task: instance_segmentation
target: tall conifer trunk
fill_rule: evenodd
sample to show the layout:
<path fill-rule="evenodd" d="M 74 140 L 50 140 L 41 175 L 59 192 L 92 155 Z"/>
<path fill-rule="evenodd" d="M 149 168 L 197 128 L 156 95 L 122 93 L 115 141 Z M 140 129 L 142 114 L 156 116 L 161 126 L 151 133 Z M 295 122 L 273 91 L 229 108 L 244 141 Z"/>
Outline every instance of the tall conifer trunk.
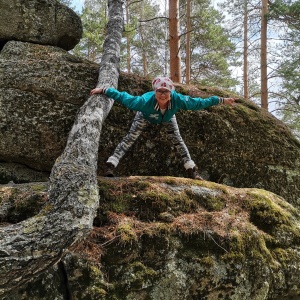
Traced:
<path fill-rule="evenodd" d="M 130 75 L 131 71 L 131 39 L 130 34 L 127 34 L 126 39 L 127 58 L 127 71 Z M 129 21 L 129 1 L 127 0 L 126 3 L 126 21 L 127 27 L 128 29 Z"/>
<path fill-rule="evenodd" d="M 243 56 L 244 66 L 243 72 L 244 90 L 244 97 L 247 101 L 249 98 L 249 88 L 248 69 L 248 15 L 247 0 L 244 0 L 244 52 Z"/>
<path fill-rule="evenodd" d="M 191 69 L 191 59 L 190 61 L 191 55 L 190 39 L 191 25 L 191 4 L 190 0 L 187 0 L 187 15 L 186 20 L 187 24 L 186 28 L 187 28 L 186 47 L 186 84 L 189 84 L 190 82 L 191 77 L 190 73 Z"/>
<path fill-rule="evenodd" d="M 268 89 L 267 68 L 267 22 L 268 4 L 268 0 L 262 0 L 262 6 L 261 27 L 261 107 L 267 110 L 268 110 Z"/>
<path fill-rule="evenodd" d="M 171 79 L 175 82 L 181 82 L 181 59 L 179 50 L 180 48 L 179 25 L 179 0 L 169 0 L 169 34 L 170 56 L 170 75 Z"/>

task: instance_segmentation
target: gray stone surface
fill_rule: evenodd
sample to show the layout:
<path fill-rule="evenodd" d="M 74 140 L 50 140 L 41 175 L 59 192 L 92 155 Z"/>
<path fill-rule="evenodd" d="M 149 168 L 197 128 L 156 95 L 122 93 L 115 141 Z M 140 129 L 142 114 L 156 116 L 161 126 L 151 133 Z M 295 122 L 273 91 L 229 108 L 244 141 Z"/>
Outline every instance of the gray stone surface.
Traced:
<path fill-rule="evenodd" d="M 73 124 L 77 111 L 89 96 L 89 90 L 96 86 L 98 75 L 98 65 L 80 59 L 59 48 L 19 42 L 9 42 L 0 54 L 0 161 L 18 163 L 39 171 L 50 172 L 57 157 L 62 153 L 70 130 Z M 202 175 L 208 180 L 238 187 L 254 187 L 266 189 L 284 197 L 289 202 L 299 206 L 300 196 L 300 144 L 285 125 L 270 114 L 252 103 L 240 100 L 235 107 L 220 106 L 194 112 L 177 112 L 177 118 L 181 133 Z M 145 175 L 165 176 L 166 175 L 182 177 L 186 176 L 182 163 L 161 125 L 152 125 L 142 133 L 140 137 L 123 159 L 116 170 L 116 176 Z M 99 147 L 98 174 L 103 174 L 103 167 L 106 160 L 128 130 L 135 113 L 115 103 L 103 125 Z M 119 89 L 127 91 L 132 94 L 141 94 L 151 89 L 150 80 L 121 74 L 119 80 Z M 222 96 L 227 94 L 222 90 L 193 89 L 190 93 L 185 86 L 177 86 L 177 91 L 195 96 L 205 97 L 214 94 Z"/>
<path fill-rule="evenodd" d="M 66 50 L 72 50 L 78 43 L 82 36 L 82 25 L 80 17 L 71 9 L 55 0 L 8 0 L 0 0 L 0 9 L 1 13 L 0 22 L 0 41 L 4 42 L 12 40 L 48 45 L 58 46 Z"/>
<path fill-rule="evenodd" d="M 257 189 L 239 189 L 205 181 L 201 181 L 171 177 L 142 177 L 141 176 L 109 179 L 99 177 L 100 205 L 94 223 L 94 228 L 90 235 L 72 246 L 60 263 L 50 268 L 37 278 L 4 296 L 3 300 L 29 299 L 36 300 L 70 299 L 135 300 L 183 300 L 200 299 L 215 300 L 219 299 L 238 300 L 300 300 L 300 291 L 299 210 L 294 207 L 275 194 Z M 0 203 L 11 203 L 10 209 L 0 211 L 0 220 L 19 222 L 30 212 L 38 211 L 46 200 L 46 184 L 37 183 L 7 186 L 0 186 Z M 163 220 L 158 217 L 165 213 L 172 215 L 173 219 Z"/>
<path fill-rule="evenodd" d="M 43 181 L 48 181 L 49 179 L 49 172 L 45 172 L 37 171 L 27 167 L 27 166 L 23 164 L 11 163 L 0 162 L 0 184 L 4 184 L 9 182 L 12 183 L 36 182 Z"/>
<path fill-rule="evenodd" d="M 98 66 L 85 60 L 80 59 L 57 47 L 39 45 L 30 43 L 16 42 L 8 42 L 0 54 L 0 161 L 19 163 L 38 171 L 50 171 L 55 160 L 61 153 L 64 147 L 78 109 L 88 97 L 90 89 L 97 83 Z"/>

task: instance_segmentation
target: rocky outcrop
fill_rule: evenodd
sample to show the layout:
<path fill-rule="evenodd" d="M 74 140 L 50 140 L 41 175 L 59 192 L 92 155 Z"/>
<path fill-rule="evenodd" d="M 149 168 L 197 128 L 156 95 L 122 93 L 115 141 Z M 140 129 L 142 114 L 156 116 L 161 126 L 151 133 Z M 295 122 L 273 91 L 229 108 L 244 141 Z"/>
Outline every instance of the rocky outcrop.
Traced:
<path fill-rule="evenodd" d="M 82 25 L 80 17 L 71 9 L 55 0 L 37 0 L 33 1 L 27 0 L 12 0 L 8 1 L 4 0 L 0 0 L 0 9 L 1 13 L 0 24 L 0 50 L 6 42 L 12 40 L 35 43 L 37 44 L 57 46 L 66 50 L 71 50 L 78 44 L 82 36 Z"/>
<path fill-rule="evenodd" d="M 0 103 L 0 162 L 5 163 L 17 163 L 36 171 L 31 181 L 42 180 L 39 172 L 50 172 L 55 160 L 62 153 L 77 111 L 88 97 L 90 89 L 96 85 L 98 76 L 98 65 L 74 56 L 60 48 L 20 42 L 8 42 L 0 54 Z M 220 106 L 196 112 L 178 112 L 177 118 L 181 132 L 193 158 L 205 179 L 237 187 L 254 187 L 266 189 L 284 197 L 288 201 L 298 206 L 300 202 L 300 143 L 293 136 L 287 127 L 273 116 L 253 103 L 240 100 L 234 107 Z M 117 176 L 144 175 L 164 176 L 166 175 L 182 177 L 186 175 L 182 164 L 172 145 L 162 127 L 158 125 L 150 125 L 117 167 Z M 115 104 L 103 126 L 99 150 L 99 175 L 103 174 L 103 165 L 118 143 L 127 132 L 135 113 L 115 103 Z M 150 81 L 121 73 L 119 80 L 119 89 L 134 94 L 140 94 L 151 89 Z M 216 89 L 177 86 L 177 91 L 195 96 L 205 97 L 212 95 L 226 95 L 226 92 Z M 9 172 L 3 172 L 0 167 L 0 182 L 24 182 L 23 178 L 8 177 Z"/>
<path fill-rule="evenodd" d="M 182 164 L 161 126 L 150 126 L 120 164 L 117 173 L 127 177 L 110 179 L 99 177 L 100 204 L 90 236 L 67 249 L 52 246 L 58 237 L 45 230 L 44 220 L 56 220 L 57 215 L 48 217 L 53 204 L 49 201 L 47 174 L 65 147 L 66 140 L 78 110 L 88 97 L 90 89 L 96 85 L 98 74 L 98 65 L 73 56 L 66 51 L 72 43 L 67 38 L 58 38 L 72 22 L 64 20 L 59 32 L 55 32 L 60 20 L 59 8 L 64 8 L 51 1 L 21 2 L 14 1 L 9 3 L 0 2 L 1 13 L 7 9 L 19 8 L 15 21 L 19 30 L 25 29 L 24 40 L 12 36 L 0 36 L 4 46 L 0 54 L 0 181 L 5 184 L 0 186 L 0 226 L 29 223 L 41 228 L 48 244 L 43 248 L 50 250 L 47 260 L 55 253 L 68 252 L 60 262 L 27 284 L 15 289 L 4 296 L 3 300 L 28 299 L 105 299 L 147 300 L 206 299 L 258 300 L 265 299 L 298 299 L 300 294 L 299 277 L 300 262 L 299 201 L 300 176 L 299 171 L 300 145 L 284 124 L 252 103 L 240 100 L 235 107 L 220 106 L 197 112 L 180 112 L 177 116 L 182 134 L 203 176 L 210 181 L 195 181 L 178 177 L 185 176 Z M 55 191 L 60 201 L 57 211 L 62 207 L 68 208 L 73 218 L 88 210 L 96 210 L 91 200 L 96 194 L 86 193 L 91 183 L 84 175 L 82 181 L 74 181 L 77 174 L 85 175 L 85 170 L 76 168 L 65 174 L 70 184 Z M 103 174 L 102 165 L 129 128 L 134 113 L 115 103 L 103 127 L 99 150 L 99 174 Z M 121 74 L 118 88 L 136 95 L 151 89 L 150 81 Z M 226 92 L 216 89 L 177 86 L 178 91 L 200 97 L 213 95 L 226 96 Z M 20 247 L 15 253 L 19 261 L 26 240 L 18 232 L 15 240 Z M 62 190 L 80 206 L 72 206 L 61 195 Z M 23 267 L 35 274 L 39 267 L 32 262 Z M 2 252 L 8 276 L 14 272 L 7 265 L 6 253 Z M 70 228 L 70 218 L 63 218 L 62 227 Z M 73 198 L 76 183 L 81 192 L 78 198 Z M 33 251 L 23 260 L 41 254 Z M 48 29 L 45 20 L 39 14 L 46 15 L 49 20 Z M 20 277 L 15 277 L 15 286 L 20 285 Z M 46 181 L 17 184 L 23 181 Z M 160 175 L 148 177 L 128 175 Z M 54 12 L 57 19 L 50 19 Z M 25 229 L 32 233 L 32 226 Z M 73 26 L 77 34 L 81 30 Z M 74 153 L 82 149 L 74 147 Z M 277 194 L 258 189 L 263 188 Z M 40 38 L 32 41 L 32 36 Z"/>
<path fill-rule="evenodd" d="M 90 87 L 96 85 L 98 72 L 98 65 L 76 57 L 57 47 L 39 45 L 30 43 L 16 42 L 11 41 L 6 44 L 0 55 L 1 82 L 0 87 L 1 94 L 0 99 L 1 104 L 0 115 L 0 161 L 11 162 L 21 164 L 39 172 L 50 171 L 55 160 L 61 153 L 65 146 L 68 134 L 74 121 L 77 110 L 82 105 L 89 95 Z M 11 178 L 17 182 L 21 181 Z"/>
<path fill-rule="evenodd" d="M 1 274 L 0 294 L 9 293 L 16 287 L 28 282 L 28 276 L 44 272 L 49 267 L 60 261 L 66 249 L 79 239 L 86 237 L 92 228 L 92 224 L 99 204 L 99 193 L 96 178 L 96 171 L 98 147 L 102 124 L 114 102 L 103 97 L 91 97 L 80 109 L 69 136 L 68 141 L 63 153 L 56 162 L 51 172 L 49 192 L 49 205 L 43 209 L 40 214 L 27 220 L 0 228 L 1 252 L 0 266 Z M 117 86 L 118 76 L 118 59 L 123 27 L 123 18 L 122 1 L 111 1 L 109 8 L 109 28 L 104 48 L 103 58 L 100 69 L 102 75 L 106 73 L 106 80 L 99 80 L 100 84 L 106 83 L 110 86 Z"/>
<path fill-rule="evenodd" d="M 176 114 L 180 130 L 193 159 L 197 164 L 202 175 L 205 179 L 215 182 L 237 187 L 253 187 L 266 189 L 284 197 L 289 202 L 299 207 L 300 203 L 300 143 L 291 133 L 288 127 L 272 115 L 251 102 L 240 100 L 234 107 L 224 106 L 217 106 L 201 111 L 192 112 L 182 111 Z M 181 161 L 162 127 L 158 125 L 151 125 L 142 135 L 118 166 L 116 174 L 120 176 L 137 175 L 174 176 L 185 177 L 186 175 Z M 127 132 L 135 114 L 115 104 L 107 119 L 103 129 L 99 160 L 100 166 L 104 165 L 105 160 L 109 157 L 117 144 Z M 216 94 L 220 96 L 227 95 L 225 91 L 205 89 L 195 89 L 189 90 L 189 87 L 177 86 L 178 91 L 201 97 L 205 97 Z M 125 84 L 125 90 L 135 94 L 135 89 L 129 89 Z M 122 82 L 120 79 L 120 85 L 123 90 Z"/>
<path fill-rule="evenodd" d="M 99 178 L 100 206 L 94 224 L 94 229 L 88 238 L 74 245 L 60 263 L 26 285 L 4 297 L 3 300 L 27 299 L 39 300 L 66 299 L 173 300 L 203 299 L 212 300 L 219 299 L 242 300 L 300 299 L 299 271 L 300 267 L 300 236 L 299 211 L 275 194 L 258 189 L 237 189 L 214 183 L 169 177 L 129 177 L 113 179 Z M 0 212 L 0 221 L 5 222 L 18 222 L 37 213 L 43 204 L 47 205 L 47 183 L 32 183 L 19 185 L 8 185 L 0 187 L 0 202 L 7 210 Z"/>
<path fill-rule="evenodd" d="M 13 182 L 23 183 L 26 182 L 38 182 L 40 181 L 45 182 L 49 180 L 49 172 L 45 172 L 37 171 L 33 169 L 27 167 L 23 164 L 14 163 L 0 162 L 0 166 L 1 182 L 8 182 L 6 183 Z"/>

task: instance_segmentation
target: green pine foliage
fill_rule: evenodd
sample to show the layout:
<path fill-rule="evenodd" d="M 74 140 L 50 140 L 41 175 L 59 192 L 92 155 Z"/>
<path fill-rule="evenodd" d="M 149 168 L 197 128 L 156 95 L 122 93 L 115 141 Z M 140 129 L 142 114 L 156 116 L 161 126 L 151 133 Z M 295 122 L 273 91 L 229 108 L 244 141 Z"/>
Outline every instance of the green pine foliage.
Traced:
<path fill-rule="evenodd" d="M 86 0 L 82 11 L 80 15 L 82 21 L 83 29 L 83 34 L 82 38 L 80 42 L 71 52 L 76 55 L 87 59 L 94 62 L 100 62 L 102 54 L 103 49 L 102 49 L 104 41 L 106 35 L 107 13 L 107 1 Z"/>
<path fill-rule="evenodd" d="M 236 49 L 236 54 L 234 58 L 235 62 L 235 66 L 239 71 L 236 76 L 239 83 L 237 87 L 237 91 L 242 94 L 244 93 L 243 87 L 244 53 L 244 29 L 245 15 L 247 15 L 247 26 L 248 24 L 247 32 L 248 34 L 247 43 L 248 79 L 249 99 L 258 104 L 260 104 L 260 95 L 261 91 L 260 86 L 260 33 L 261 11 L 260 3 L 249 0 L 227 0 L 220 3 L 220 10 L 226 13 L 226 18 L 222 23 L 225 27 L 231 40 L 234 44 Z"/>
<path fill-rule="evenodd" d="M 162 7 L 152 0 L 144 0 L 142 1 L 126 1 L 124 5 L 128 6 L 128 18 L 125 23 L 123 36 L 124 40 L 121 51 L 121 70 L 150 78 L 159 75 L 169 76 L 169 57 L 168 14 Z M 238 83 L 231 77 L 230 67 L 236 65 L 237 61 L 234 45 L 230 40 L 230 35 L 221 25 L 223 17 L 219 12 L 212 7 L 210 0 L 198 0 L 192 2 L 191 64 L 191 75 L 192 83 L 210 86 L 217 86 L 227 88 L 232 87 Z M 73 54 L 83 57 L 95 62 L 100 62 L 107 20 L 106 13 L 107 0 L 86 0 L 81 15 L 83 26 L 83 36 L 79 44 L 72 50 Z M 186 40 L 185 17 L 185 7 L 184 3 L 180 6 L 181 38 L 181 50 L 183 77 L 185 70 L 185 44 Z M 130 70 L 128 70 L 128 47 L 130 43 Z"/>
<path fill-rule="evenodd" d="M 278 69 L 278 74 L 281 80 L 280 90 L 277 95 L 279 115 L 282 119 L 292 130 L 297 138 L 300 140 L 300 59 L 300 39 L 299 35 L 300 31 L 299 19 L 300 11 L 300 1 L 286 1 L 276 0 L 270 7 L 268 18 L 276 22 L 285 28 L 281 36 L 282 42 L 280 50 L 280 63 Z"/>
<path fill-rule="evenodd" d="M 269 17 L 270 19 L 274 19 L 282 22 L 288 25 L 291 29 L 295 30 L 300 31 L 300 25 L 299 21 L 300 11 L 300 1 L 290 1 L 275 0 L 270 6 L 269 13 Z"/>
<path fill-rule="evenodd" d="M 300 113 L 299 106 L 300 93 L 299 84 L 299 62 L 300 53 L 299 46 L 300 42 L 299 33 L 300 28 L 299 24 L 300 6 L 300 1 L 286 0 L 276 0 L 269 2 L 268 10 L 268 50 L 267 54 L 268 64 L 268 77 L 269 111 L 283 120 L 286 124 L 290 126 L 296 136 L 300 137 L 299 114 Z M 221 7 L 229 16 L 227 22 L 231 37 L 241 54 L 239 60 L 243 60 L 244 45 L 243 41 L 244 35 L 244 17 L 247 13 L 248 50 L 248 54 L 247 58 L 248 62 L 249 89 L 250 99 L 259 104 L 260 93 L 260 48 L 261 2 L 250 0 L 226 0 Z"/>
<path fill-rule="evenodd" d="M 229 88 L 239 83 L 231 77 L 230 67 L 235 67 L 239 64 L 236 59 L 238 54 L 235 50 L 235 46 L 231 40 L 229 33 L 222 25 L 223 20 L 224 18 L 221 13 L 212 7 L 210 0 L 199 0 L 195 1 L 191 1 L 191 9 L 192 13 L 191 18 L 191 78 L 193 83 L 198 83 L 202 85 L 213 86 L 217 86 L 225 88 Z M 185 55 L 184 51 L 185 45 L 185 37 L 182 40 L 182 54 L 183 62 Z M 186 20 L 182 19 L 181 22 L 183 25 L 182 32 L 185 31 L 184 25 Z M 184 13 L 185 2 L 182 1 L 181 9 Z"/>
<path fill-rule="evenodd" d="M 165 74 L 165 58 L 166 44 L 165 33 L 167 26 L 166 19 L 161 17 L 159 6 L 153 3 L 149 0 L 145 0 L 141 1 L 127 1 L 126 4 L 129 12 L 128 16 L 129 18 L 126 22 L 124 37 L 130 37 L 130 71 L 141 76 L 151 78 L 159 74 Z M 121 59 L 121 68 L 125 71 L 129 71 L 127 67 L 127 58 L 128 54 L 126 41 L 124 40 Z"/>
<path fill-rule="evenodd" d="M 279 103 L 279 113 L 282 119 L 292 130 L 297 138 L 300 140 L 300 77 L 300 57 L 299 42 L 297 37 L 294 41 L 289 47 L 285 52 L 278 73 L 281 77 L 282 83 L 280 92 L 277 96 Z"/>

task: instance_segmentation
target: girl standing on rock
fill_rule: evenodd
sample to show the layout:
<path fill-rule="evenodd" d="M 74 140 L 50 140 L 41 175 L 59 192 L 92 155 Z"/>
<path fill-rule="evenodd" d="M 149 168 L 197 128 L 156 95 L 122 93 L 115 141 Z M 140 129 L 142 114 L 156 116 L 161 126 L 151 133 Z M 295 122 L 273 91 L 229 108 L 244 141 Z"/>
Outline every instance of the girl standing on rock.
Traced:
<path fill-rule="evenodd" d="M 128 133 L 117 146 L 114 152 L 108 159 L 106 163 L 106 169 L 105 176 L 110 177 L 114 177 L 114 171 L 120 160 L 137 139 L 141 133 L 149 123 L 156 124 L 162 124 L 166 127 L 168 135 L 181 157 L 187 173 L 188 178 L 199 179 L 204 179 L 199 175 L 197 166 L 191 158 L 189 151 L 180 134 L 175 114 L 181 109 L 186 110 L 201 110 L 214 105 L 224 104 L 233 105 L 237 98 L 225 98 L 216 96 L 212 96 L 208 98 L 195 98 L 185 95 L 180 94 L 176 92 L 172 80 L 166 77 L 156 77 L 152 82 L 153 91 L 148 92 L 140 96 L 135 96 L 131 95 L 126 92 L 120 92 L 113 88 L 96 88 L 91 90 L 90 94 L 104 94 L 125 106 L 131 110 L 137 111 L 130 129 Z"/>

